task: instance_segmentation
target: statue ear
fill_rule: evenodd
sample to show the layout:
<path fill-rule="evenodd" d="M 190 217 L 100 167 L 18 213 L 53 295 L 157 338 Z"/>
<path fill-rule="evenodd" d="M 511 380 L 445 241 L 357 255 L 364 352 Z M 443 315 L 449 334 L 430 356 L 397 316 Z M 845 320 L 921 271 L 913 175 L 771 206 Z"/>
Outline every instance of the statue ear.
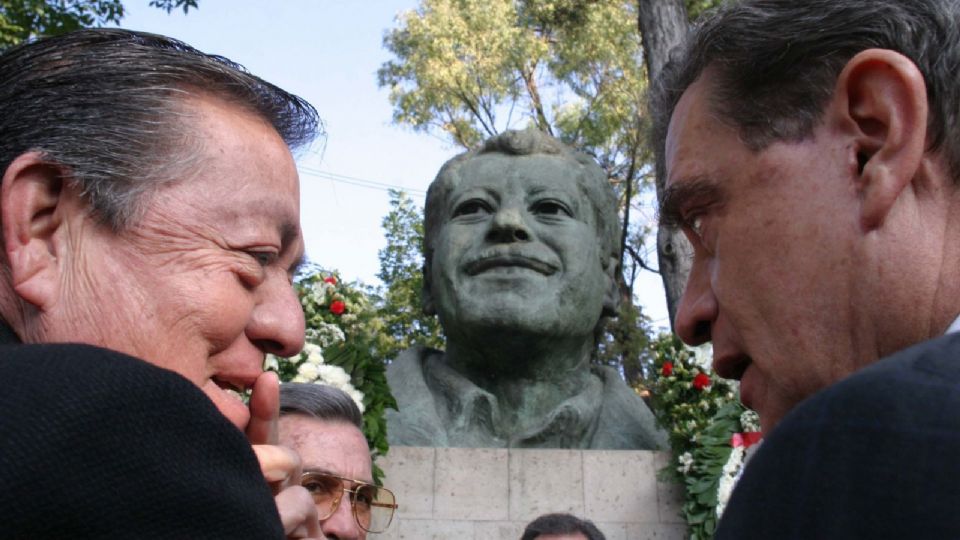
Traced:
<path fill-rule="evenodd" d="M 620 289 L 616 277 L 619 267 L 619 259 L 612 256 L 608 258 L 607 263 L 604 269 L 604 273 L 607 282 L 604 295 L 602 316 L 615 317 L 618 315 L 618 311 L 620 300 Z"/>
<path fill-rule="evenodd" d="M 60 292 L 60 275 L 63 244 L 59 233 L 64 225 L 64 172 L 62 168 L 45 160 L 40 152 L 27 152 L 14 159 L 3 173 L 0 185 L 0 218 L 2 225 L 5 256 L 10 266 L 11 284 L 16 294 L 26 302 L 43 311 L 55 303 Z"/>
<path fill-rule="evenodd" d="M 426 255 L 425 262 L 422 268 L 422 289 L 421 293 L 422 309 L 423 313 L 429 316 L 436 315 L 436 309 L 432 293 L 431 266 L 429 261 L 430 257 Z"/>

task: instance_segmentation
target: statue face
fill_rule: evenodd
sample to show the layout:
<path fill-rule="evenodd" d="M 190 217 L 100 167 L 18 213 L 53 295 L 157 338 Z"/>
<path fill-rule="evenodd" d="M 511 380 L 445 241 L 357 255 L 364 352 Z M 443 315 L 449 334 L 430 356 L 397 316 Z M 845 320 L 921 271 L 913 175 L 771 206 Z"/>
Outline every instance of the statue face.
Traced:
<path fill-rule="evenodd" d="M 614 284 L 611 277 L 614 270 L 605 271 L 601 263 L 604 256 L 595 221 L 594 209 L 578 184 L 579 165 L 567 159 L 549 155 L 513 156 L 492 153 L 482 155 L 464 163 L 459 170 L 460 182 L 451 190 L 445 203 L 445 213 L 435 238 L 433 255 L 428 268 L 429 289 L 426 299 L 435 308 L 448 337 L 455 339 L 479 330 L 502 329 L 543 335 L 590 336 L 601 315 L 605 296 Z"/>

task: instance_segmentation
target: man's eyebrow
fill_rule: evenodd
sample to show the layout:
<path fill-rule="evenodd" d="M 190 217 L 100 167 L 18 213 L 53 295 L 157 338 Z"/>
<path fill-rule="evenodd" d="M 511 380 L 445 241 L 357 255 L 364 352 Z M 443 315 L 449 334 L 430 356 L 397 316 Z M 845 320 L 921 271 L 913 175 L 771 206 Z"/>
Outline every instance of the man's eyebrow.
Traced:
<path fill-rule="evenodd" d="M 301 253 L 294 263 L 289 267 L 288 272 L 291 276 L 298 276 L 306 265 L 308 264 L 308 259 L 305 253 Z"/>
<path fill-rule="evenodd" d="M 658 215 L 659 226 L 671 228 L 681 225 L 684 220 L 684 212 L 691 201 L 708 201 L 714 203 L 722 201 L 724 191 L 716 180 L 707 176 L 698 176 L 692 178 L 676 182 L 666 189 L 659 206 Z"/>
<path fill-rule="evenodd" d="M 279 234 L 280 234 L 282 250 L 288 250 L 297 245 L 300 252 L 295 260 L 288 269 L 288 273 L 292 276 L 296 276 L 299 272 L 308 262 L 304 251 L 302 242 L 298 242 L 302 235 L 301 229 L 298 223 L 285 221 L 279 225 Z"/>
<path fill-rule="evenodd" d="M 368 481 L 366 480 L 349 478 L 331 470 L 323 468 L 304 468 L 302 473 L 310 473 L 323 474 L 337 477 L 346 479 L 351 481 L 355 483 L 359 482 L 371 485 L 376 485 L 372 479 Z"/>
<path fill-rule="evenodd" d="M 279 227 L 279 230 L 281 241 L 284 245 L 290 244 L 301 236 L 301 229 L 298 223 L 284 221 Z"/>
<path fill-rule="evenodd" d="M 331 470 L 325 468 L 319 467 L 313 467 L 311 468 L 303 468 L 303 473 L 311 473 L 324 474 L 328 475 L 339 476 Z"/>

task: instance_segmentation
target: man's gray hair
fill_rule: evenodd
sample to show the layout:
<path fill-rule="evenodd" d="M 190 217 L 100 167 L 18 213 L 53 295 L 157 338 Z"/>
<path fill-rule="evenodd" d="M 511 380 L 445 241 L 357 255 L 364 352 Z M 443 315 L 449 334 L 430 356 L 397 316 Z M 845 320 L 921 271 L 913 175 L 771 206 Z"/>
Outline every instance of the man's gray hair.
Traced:
<path fill-rule="evenodd" d="M 118 29 L 89 29 L 23 44 L 0 55 L 0 171 L 4 171 L 18 155 L 37 150 L 51 163 L 62 167 L 67 178 L 79 191 L 101 221 L 119 231 L 135 222 L 143 196 L 164 182 L 172 181 L 190 169 L 198 143 L 185 119 L 191 112 L 184 107 L 186 97 L 211 96 L 250 111 L 272 125 L 291 150 L 310 143 L 322 129 L 315 109 L 305 101 L 245 71 L 240 65 L 218 56 L 205 54 L 182 42 L 162 36 Z"/>
<path fill-rule="evenodd" d="M 737 128 L 746 144 L 757 151 L 776 141 L 800 141 L 810 136 L 822 117 L 823 109 L 833 93 L 837 77 L 851 57 L 868 48 L 894 49 L 914 62 L 925 79 L 930 109 L 928 129 L 931 150 L 942 149 L 953 176 L 960 179 L 960 0 L 755 0 L 725 6 L 699 22 L 684 49 L 668 64 L 656 85 L 651 108 L 655 113 L 655 140 L 662 146 L 671 115 L 682 94 L 708 67 L 714 79 L 712 106 L 721 118 Z"/>
<path fill-rule="evenodd" d="M 575 151 L 547 134 L 535 129 L 509 130 L 489 139 L 478 149 L 458 155 L 445 163 L 428 189 L 425 204 L 424 241 L 424 258 L 429 262 L 433 252 L 433 244 L 440 226 L 445 219 L 446 206 L 449 194 L 460 181 L 459 170 L 463 164 L 484 154 L 497 153 L 514 156 L 543 154 L 564 158 L 571 162 L 571 166 L 578 169 L 578 182 L 581 190 L 593 207 L 598 238 L 602 242 L 603 252 L 607 257 L 602 262 L 605 269 L 610 259 L 619 260 L 620 248 L 620 229 L 616 198 L 605 173 L 591 156 Z"/>
<path fill-rule="evenodd" d="M 338 389 L 328 385 L 312 383 L 300 383 L 289 382 L 280 384 L 280 410 L 281 416 L 289 414 L 299 414 L 320 419 L 326 421 L 337 421 L 352 424 L 362 431 L 363 425 L 362 415 L 357 405 L 349 395 Z"/>

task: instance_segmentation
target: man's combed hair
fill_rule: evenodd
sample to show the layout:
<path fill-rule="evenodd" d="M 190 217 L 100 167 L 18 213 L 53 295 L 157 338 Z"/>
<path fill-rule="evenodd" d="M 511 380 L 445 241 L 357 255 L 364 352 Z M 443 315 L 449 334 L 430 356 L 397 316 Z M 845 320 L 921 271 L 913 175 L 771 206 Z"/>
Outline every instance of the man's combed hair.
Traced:
<path fill-rule="evenodd" d="M 322 129 L 315 109 L 303 100 L 247 72 L 240 66 L 222 57 L 205 54 L 184 43 L 163 36 L 117 29 L 90 29 L 20 45 L 0 55 L 0 170 L 5 170 L 16 157 L 28 151 L 40 151 L 46 160 L 62 168 L 102 221 L 119 231 L 136 219 L 142 196 L 163 183 L 174 179 L 187 171 L 200 141 L 192 140 L 183 99 L 192 96 L 212 96 L 251 111 L 272 125 L 292 150 L 310 143 Z"/>
<path fill-rule="evenodd" d="M 292 414 L 299 414 L 317 418 L 321 420 L 345 422 L 353 425 L 362 430 L 363 426 L 362 414 L 357 405 L 349 395 L 338 389 L 324 384 L 286 382 L 280 385 L 280 409 L 281 415 Z"/>
<path fill-rule="evenodd" d="M 541 535 L 553 535 L 581 533 L 589 540 L 605 540 L 605 536 L 591 521 L 578 518 L 570 514 L 562 513 L 554 513 L 540 516 L 530 523 L 526 528 L 520 540 L 535 540 Z"/>
<path fill-rule="evenodd" d="M 836 79 L 849 59 L 865 49 L 880 48 L 897 51 L 912 60 L 924 76 L 930 109 L 928 128 L 931 150 L 942 150 L 954 178 L 960 177 L 960 28 L 960 0 L 756 0 L 726 6 L 699 22 L 685 47 L 664 70 L 654 92 L 652 110 L 656 112 L 655 139 L 662 145 L 672 113 L 683 92 L 709 67 L 714 82 L 712 105 L 722 118 L 738 128 L 745 143 L 756 151 L 777 140 L 796 141 L 808 138 L 822 117 L 822 112 L 834 90 Z"/>

